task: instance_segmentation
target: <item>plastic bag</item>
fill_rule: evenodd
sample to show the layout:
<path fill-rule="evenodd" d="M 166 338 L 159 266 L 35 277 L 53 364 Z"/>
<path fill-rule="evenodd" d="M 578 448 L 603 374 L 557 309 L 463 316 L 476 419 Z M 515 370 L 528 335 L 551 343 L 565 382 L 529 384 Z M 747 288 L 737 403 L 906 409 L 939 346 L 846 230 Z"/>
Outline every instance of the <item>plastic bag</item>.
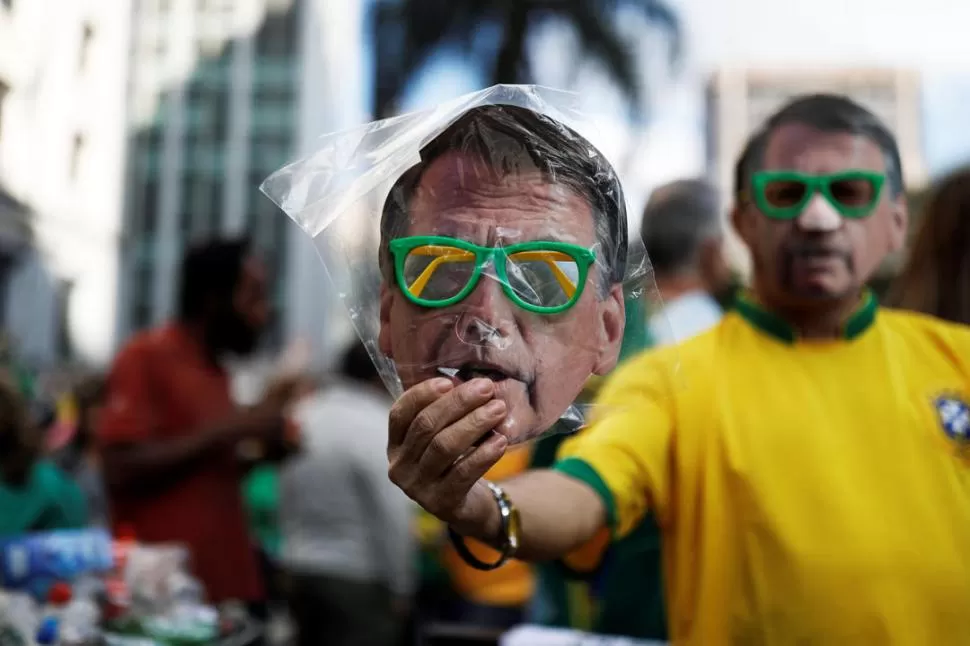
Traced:
<path fill-rule="evenodd" d="M 540 87 L 499 85 L 420 112 L 375 122 L 321 138 L 318 151 L 275 172 L 260 189 L 311 236 L 359 335 L 393 396 L 429 378 L 445 375 L 459 382 L 482 376 L 493 380 L 510 413 L 502 430 L 514 444 L 554 430 L 572 431 L 582 427 L 587 414 L 574 403 L 590 375 L 606 375 L 616 364 L 624 334 L 626 303 L 656 294 L 645 252 L 629 240 L 627 206 L 615 168 L 579 131 L 588 127 L 574 108 L 576 95 Z"/>

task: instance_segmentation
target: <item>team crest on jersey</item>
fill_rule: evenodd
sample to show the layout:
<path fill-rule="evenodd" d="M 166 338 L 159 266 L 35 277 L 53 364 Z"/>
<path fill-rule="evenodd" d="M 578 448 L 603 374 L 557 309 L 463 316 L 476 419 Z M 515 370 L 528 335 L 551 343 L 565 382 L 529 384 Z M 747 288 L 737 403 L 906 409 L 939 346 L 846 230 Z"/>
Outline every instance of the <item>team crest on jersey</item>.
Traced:
<path fill-rule="evenodd" d="M 944 433 L 953 440 L 961 444 L 970 446 L 970 405 L 962 398 L 950 395 L 936 397 L 934 404 Z"/>

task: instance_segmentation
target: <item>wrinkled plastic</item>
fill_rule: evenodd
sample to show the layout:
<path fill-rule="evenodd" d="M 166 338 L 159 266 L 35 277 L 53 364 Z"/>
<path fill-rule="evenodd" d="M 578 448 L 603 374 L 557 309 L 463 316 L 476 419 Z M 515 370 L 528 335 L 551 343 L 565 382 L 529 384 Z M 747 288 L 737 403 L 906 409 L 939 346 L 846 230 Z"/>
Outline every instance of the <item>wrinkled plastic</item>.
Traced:
<path fill-rule="evenodd" d="M 515 444 L 551 431 L 573 431 L 583 426 L 587 412 L 574 403 L 590 375 L 606 375 L 617 363 L 624 332 L 624 309 L 631 299 L 656 299 L 656 290 L 641 242 L 629 240 L 627 205 L 614 167 L 580 132 L 591 128 L 574 108 L 576 95 L 540 87 L 499 85 L 432 108 L 322 137 L 318 151 L 275 172 L 260 189 L 311 236 L 359 335 L 367 347 L 389 391 L 396 397 L 419 382 L 444 374 L 459 383 L 479 376 L 494 379 L 510 413 L 499 429 Z"/>

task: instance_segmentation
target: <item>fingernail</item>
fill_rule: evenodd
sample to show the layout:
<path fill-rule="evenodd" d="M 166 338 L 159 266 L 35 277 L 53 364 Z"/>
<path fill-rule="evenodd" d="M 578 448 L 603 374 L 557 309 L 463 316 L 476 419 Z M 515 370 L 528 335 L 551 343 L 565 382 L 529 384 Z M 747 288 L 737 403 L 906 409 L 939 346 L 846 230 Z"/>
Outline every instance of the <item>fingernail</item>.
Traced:
<path fill-rule="evenodd" d="M 504 412 L 506 407 L 504 400 L 493 400 L 487 404 L 485 408 L 486 412 L 490 415 L 496 415 L 500 414 Z"/>
<path fill-rule="evenodd" d="M 493 389 L 493 385 L 491 381 L 487 379 L 477 379 L 474 383 L 474 389 L 477 393 L 482 394 L 487 394 L 491 393 Z"/>
<path fill-rule="evenodd" d="M 432 382 L 431 386 L 433 390 L 438 393 L 442 393 L 446 392 L 451 389 L 453 385 L 451 381 L 447 379 L 436 379 Z"/>

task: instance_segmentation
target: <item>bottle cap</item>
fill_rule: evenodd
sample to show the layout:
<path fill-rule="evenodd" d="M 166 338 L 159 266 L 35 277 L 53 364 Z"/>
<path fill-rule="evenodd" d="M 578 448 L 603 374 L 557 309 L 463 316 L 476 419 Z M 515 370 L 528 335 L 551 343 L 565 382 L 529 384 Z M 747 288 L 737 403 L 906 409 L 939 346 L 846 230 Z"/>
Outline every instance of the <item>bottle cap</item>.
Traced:
<path fill-rule="evenodd" d="M 72 597 L 72 587 L 67 583 L 62 581 L 58 581 L 51 586 L 48 592 L 48 602 L 54 605 L 65 605 L 71 601 Z"/>
<path fill-rule="evenodd" d="M 41 622 L 38 628 L 35 641 L 41 645 L 56 644 L 58 640 L 58 621 L 56 617 L 45 617 Z"/>

